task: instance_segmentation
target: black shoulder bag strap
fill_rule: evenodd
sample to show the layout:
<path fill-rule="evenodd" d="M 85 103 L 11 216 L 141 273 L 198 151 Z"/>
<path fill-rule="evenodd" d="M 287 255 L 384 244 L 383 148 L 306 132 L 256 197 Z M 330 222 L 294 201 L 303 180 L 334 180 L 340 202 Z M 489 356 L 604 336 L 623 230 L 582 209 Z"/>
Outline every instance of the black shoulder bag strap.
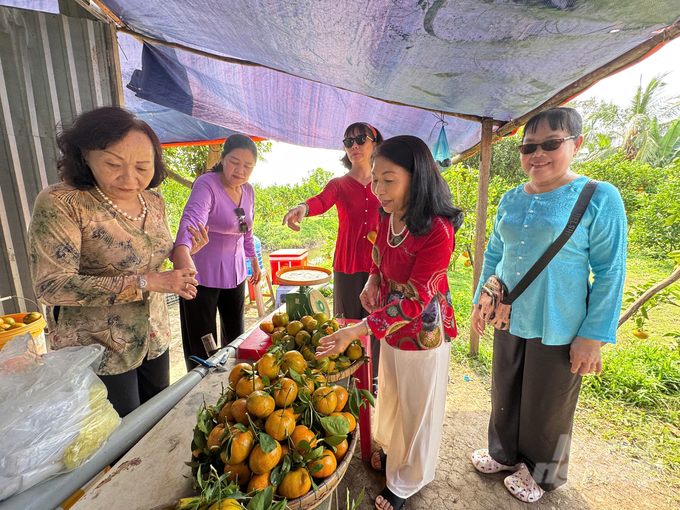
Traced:
<path fill-rule="evenodd" d="M 579 224 L 589 204 L 595 190 L 600 182 L 590 179 L 584 186 L 573 208 L 568 222 L 564 230 L 548 249 L 545 252 L 502 302 L 504 304 L 512 304 L 529 286 L 563 247 L 574 232 Z"/>

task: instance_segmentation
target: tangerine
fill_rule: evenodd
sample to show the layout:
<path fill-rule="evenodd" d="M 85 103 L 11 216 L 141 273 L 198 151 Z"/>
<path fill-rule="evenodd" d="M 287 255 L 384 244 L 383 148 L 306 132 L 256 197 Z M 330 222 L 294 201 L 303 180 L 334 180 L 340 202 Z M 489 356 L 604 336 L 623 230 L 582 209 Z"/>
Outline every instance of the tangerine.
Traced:
<path fill-rule="evenodd" d="M 207 442 L 207 450 L 212 451 L 219 449 L 222 443 L 219 439 L 223 432 L 224 432 L 225 428 L 224 424 L 217 424 L 211 431 L 208 437 Z"/>
<path fill-rule="evenodd" d="M 259 418 L 266 418 L 275 410 L 275 400 L 266 392 L 262 390 L 252 392 L 246 399 L 247 409 L 250 414 Z"/>
<path fill-rule="evenodd" d="M 348 448 L 348 442 L 346 438 L 343 442 L 336 446 L 336 450 L 334 454 L 338 463 L 340 463 L 344 458 L 347 452 Z"/>
<path fill-rule="evenodd" d="M 356 419 L 352 413 L 348 412 L 341 412 L 340 414 L 349 420 L 350 426 L 349 433 L 353 432 L 356 428 Z"/>
<path fill-rule="evenodd" d="M 245 425 L 249 425 L 247 403 L 247 398 L 240 398 L 234 402 L 231 408 L 232 415 L 234 420 L 238 423 Z"/>
<path fill-rule="evenodd" d="M 239 504 L 237 500 L 231 499 L 226 499 L 213 504 L 209 508 L 209 510 L 242 510 L 243 507 Z"/>
<path fill-rule="evenodd" d="M 275 449 L 268 453 L 264 453 L 260 444 L 255 446 L 249 456 L 249 466 L 251 471 L 256 474 L 263 474 L 273 469 L 277 465 L 281 458 L 282 450 L 281 446 L 277 440 Z"/>
<path fill-rule="evenodd" d="M 307 366 L 307 362 L 306 361 L 300 352 L 296 350 L 292 350 L 285 353 L 282 360 L 281 367 L 284 373 L 287 374 L 290 369 L 292 369 L 299 374 L 303 374 Z"/>
<path fill-rule="evenodd" d="M 292 379 L 284 377 L 279 382 L 281 387 L 273 391 L 273 396 L 277 407 L 281 408 L 285 408 L 293 404 L 297 397 L 298 393 L 298 388 L 296 384 Z"/>
<path fill-rule="evenodd" d="M 230 373 L 229 378 L 229 382 L 232 389 L 235 389 L 237 384 L 240 380 L 242 378 L 246 375 L 246 371 L 251 371 L 252 369 L 250 365 L 246 363 L 239 363 L 234 367 Z"/>
<path fill-rule="evenodd" d="M 293 321 L 289 322 L 286 328 L 288 334 L 294 337 L 302 330 L 304 326 L 301 321 L 294 320 L 296 321 Z"/>
<path fill-rule="evenodd" d="M 276 312 L 278 313 L 274 313 L 272 317 L 272 321 L 275 327 L 285 327 L 289 322 L 289 317 L 287 313 L 283 312 Z"/>
<path fill-rule="evenodd" d="M 318 325 L 318 321 L 314 318 L 310 318 L 305 325 L 305 329 L 311 334 L 316 330 Z"/>
<path fill-rule="evenodd" d="M 232 439 L 229 453 L 230 455 L 228 461 L 232 464 L 239 464 L 245 461 L 248 457 L 254 446 L 254 434 L 250 429 L 244 432 L 235 427 L 231 428 Z M 220 455 L 222 460 L 226 465 L 227 461 L 227 451 L 225 450 Z"/>
<path fill-rule="evenodd" d="M 298 347 L 300 347 L 311 342 L 311 337 L 310 333 L 305 330 L 300 330 L 295 336 L 295 342 Z"/>
<path fill-rule="evenodd" d="M 337 468 L 337 460 L 330 449 L 324 449 L 321 457 L 307 464 L 307 465 L 312 477 L 322 479 L 331 475 Z M 315 472 L 313 468 L 318 465 L 323 466 L 320 470 Z"/>
<path fill-rule="evenodd" d="M 289 447 L 287 443 L 282 443 L 281 445 L 282 451 L 281 458 L 277 466 L 279 466 L 283 465 L 284 459 L 287 454 L 288 456 L 289 451 Z"/>
<path fill-rule="evenodd" d="M 312 396 L 312 401 L 315 409 L 320 413 L 327 416 L 334 412 L 337 405 L 337 397 L 335 391 L 329 387 L 324 386 L 315 390 Z"/>
<path fill-rule="evenodd" d="M 248 485 L 247 490 L 247 494 L 257 490 L 263 490 L 268 487 L 272 485 L 271 480 L 271 471 L 261 474 L 256 474 L 252 476 Z M 274 487 L 274 493 L 278 492 L 277 491 L 277 487 Z"/>
<path fill-rule="evenodd" d="M 267 419 L 265 423 L 265 429 L 266 433 L 276 440 L 279 441 L 284 441 L 294 430 L 296 425 L 294 417 L 285 410 L 276 410 Z"/>
<path fill-rule="evenodd" d="M 234 402 L 230 401 L 226 402 L 218 416 L 218 423 L 234 422 L 234 418 L 233 414 L 231 410 Z"/>
<path fill-rule="evenodd" d="M 304 450 L 300 447 L 298 445 L 301 441 L 305 440 L 313 447 L 315 447 L 317 443 L 315 435 L 309 428 L 304 425 L 298 425 L 294 430 L 290 437 L 299 453 L 304 455 Z"/>
<path fill-rule="evenodd" d="M 260 329 L 265 332 L 265 333 L 270 334 L 273 332 L 274 328 L 274 324 L 270 321 L 267 321 L 260 323 Z"/>
<path fill-rule="evenodd" d="M 239 380 L 236 386 L 236 392 L 238 396 L 242 398 L 248 396 L 255 391 L 264 389 L 264 385 L 260 376 L 248 377 L 244 377 Z"/>
<path fill-rule="evenodd" d="M 304 496 L 311 488 L 311 478 L 308 471 L 304 468 L 299 468 L 288 472 L 279 486 L 279 496 L 289 499 L 294 499 Z"/>
<path fill-rule="evenodd" d="M 347 391 L 343 386 L 335 385 L 330 387 L 333 389 L 336 394 L 337 399 L 337 403 L 336 407 L 334 411 L 337 412 L 341 412 L 344 408 L 348 400 L 349 395 Z"/>
<path fill-rule="evenodd" d="M 352 361 L 357 360 L 363 356 L 363 348 L 360 341 L 354 340 L 350 345 L 345 351 L 345 355 Z"/>
<path fill-rule="evenodd" d="M 224 473 L 229 473 L 226 479 L 229 482 L 236 482 L 240 486 L 245 486 L 248 482 L 252 474 L 250 469 L 246 462 L 230 464 L 225 464 Z"/>
<path fill-rule="evenodd" d="M 275 379 L 278 375 L 280 370 L 280 364 L 275 353 L 267 353 L 258 361 L 258 372 L 261 377 L 267 377 L 271 380 Z"/>

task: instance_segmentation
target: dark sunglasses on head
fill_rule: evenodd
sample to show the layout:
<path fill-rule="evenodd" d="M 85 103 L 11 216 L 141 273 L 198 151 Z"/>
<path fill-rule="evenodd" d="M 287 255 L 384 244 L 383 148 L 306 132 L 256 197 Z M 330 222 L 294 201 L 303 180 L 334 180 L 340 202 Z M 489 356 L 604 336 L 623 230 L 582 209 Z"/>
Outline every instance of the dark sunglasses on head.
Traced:
<path fill-rule="evenodd" d="M 539 144 L 532 143 L 519 145 L 517 148 L 521 154 L 530 154 L 535 152 L 539 145 L 543 151 L 553 151 L 558 149 L 564 141 L 578 138 L 578 136 L 571 136 L 565 138 L 553 139 L 545 141 Z"/>
<path fill-rule="evenodd" d="M 248 226 L 246 222 L 245 221 L 245 212 L 243 208 L 236 208 L 234 211 L 236 216 L 239 221 L 239 232 L 242 233 L 246 233 L 248 230 Z"/>
<path fill-rule="evenodd" d="M 372 140 L 370 141 L 375 141 L 374 138 L 366 134 L 362 134 L 354 137 L 348 137 L 343 139 L 343 144 L 345 148 L 351 148 L 355 142 L 360 146 L 364 145 L 367 139 Z"/>

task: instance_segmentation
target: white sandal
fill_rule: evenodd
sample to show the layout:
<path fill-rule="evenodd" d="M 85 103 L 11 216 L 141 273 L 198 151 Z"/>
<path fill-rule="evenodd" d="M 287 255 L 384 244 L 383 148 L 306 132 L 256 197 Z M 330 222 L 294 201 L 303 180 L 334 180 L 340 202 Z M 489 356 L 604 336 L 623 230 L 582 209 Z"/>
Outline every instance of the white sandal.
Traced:
<path fill-rule="evenodd" d="M 506 470 L 509 471 L 515 471 L 521 467 L 521 463 L 514 466 L 508 466 L 499 463 L 490 456 L 488 449 L 480 449 L 472 453 L 471 460 L 476 470 L 482 473 L 487 474 L 495 473 Z"/>
<path fill-rule="evenodd" d="M 518 471 L 505 478 L 504 483 L 506 487 L 515 497 L 521 501 L 529 503 L 538 501 L 545 493 L 545 492 L 533 479 L 526 466 L 523 465 Z"/>

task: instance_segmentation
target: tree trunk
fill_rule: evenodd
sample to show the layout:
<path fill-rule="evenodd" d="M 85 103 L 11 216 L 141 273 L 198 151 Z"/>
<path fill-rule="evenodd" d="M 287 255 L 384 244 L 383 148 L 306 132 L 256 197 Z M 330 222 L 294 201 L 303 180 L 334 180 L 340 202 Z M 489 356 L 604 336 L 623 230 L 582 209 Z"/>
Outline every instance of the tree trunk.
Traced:
<path fill-rule="evenodd" d="M 486 225 L 488 202 L 488 193 L 490 177 L 491 155 L 491 149 L 493 130 L 493 119 L 486 118 L 482 121 L 481 148 L 478 187 L 478 193 L 476 209 L 476 220 L 474 250 L 473 281 L 472 293 L 475 293 L 481 273 L 484 259 L 484 255 L 486 236 Z M 470 334 L 470 341 L 469 350 L 470 354 L 477 354 L 479 347 L 479 335 L 471 327 Z"/>
<path fill-rule="evenodd" d="M 630 306 L 620 317 L 618 327 L 619 327 L 624 323 L 653 296 L 665 288 L 680 280 L 680 267 L 678 267 L 670 276 L 653 286 L 645 292 L 633 303 Z"/>
<path fill-rule="evenodd" d="M 188 188 L 188 189 L 192 189 L 193 183 L 193 182 L 185 178 L 173 171 L 169 169 L 167 169 L 167 173 L 169 178 Z"/>

